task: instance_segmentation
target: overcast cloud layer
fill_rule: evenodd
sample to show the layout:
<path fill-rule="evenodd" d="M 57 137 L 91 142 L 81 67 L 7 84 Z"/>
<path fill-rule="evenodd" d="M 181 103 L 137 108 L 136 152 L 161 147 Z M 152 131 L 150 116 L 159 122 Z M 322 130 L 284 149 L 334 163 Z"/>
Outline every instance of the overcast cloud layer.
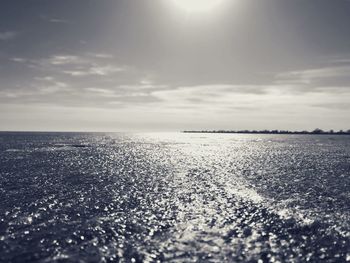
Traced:
<path fill-rule="evenodd" d="M 154 131 L 192 129 L 313 129 L 317 127 L 328 129 L 350 129 L 350 0 L 229 0 L 225 8 L 204 14 L 187 14 L 172 4 L 171 0 L 62 0 L 58 1 L 36 0 L 3 0 L 0 9 L 0 130 L 29 130 Z"/>

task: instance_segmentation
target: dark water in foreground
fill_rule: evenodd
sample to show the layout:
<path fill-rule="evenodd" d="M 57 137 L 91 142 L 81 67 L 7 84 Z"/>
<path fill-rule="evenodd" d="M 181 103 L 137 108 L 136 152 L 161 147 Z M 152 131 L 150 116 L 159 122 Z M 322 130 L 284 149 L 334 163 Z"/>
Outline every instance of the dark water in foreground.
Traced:
<path fill-rule="evenodd" d="M 140 134 L 0 133 L 0 262 L 155 262 L 159 261 L 188 262 L 342 262 L 350 261 L 350 136 L 316 136 L 205 134 Z"/>

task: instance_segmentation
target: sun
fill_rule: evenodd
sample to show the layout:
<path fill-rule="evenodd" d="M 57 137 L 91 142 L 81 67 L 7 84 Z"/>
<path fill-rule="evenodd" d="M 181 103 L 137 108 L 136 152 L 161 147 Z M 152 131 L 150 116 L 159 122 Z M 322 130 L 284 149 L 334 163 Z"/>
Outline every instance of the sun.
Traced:
<path fill-rule="evenodd" d="M 207 12 L 212 10 L 216 8 L 225 1 L 223 0 L 171 0 L 175 5 L 184 10 L 190 13 L 199 12 Z"/>

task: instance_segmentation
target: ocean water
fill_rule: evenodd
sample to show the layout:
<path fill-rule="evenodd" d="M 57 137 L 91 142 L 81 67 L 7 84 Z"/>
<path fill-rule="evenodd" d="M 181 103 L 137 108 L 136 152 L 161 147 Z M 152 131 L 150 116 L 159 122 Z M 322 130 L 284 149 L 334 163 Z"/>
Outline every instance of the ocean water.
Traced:
<path fill-rule="evenodd" d="M 163 133 L 155 134 L 48 133 L 0 133 L 0 262 L 221 262 L 350 262 L 350 136 L 202 134 Z"/>

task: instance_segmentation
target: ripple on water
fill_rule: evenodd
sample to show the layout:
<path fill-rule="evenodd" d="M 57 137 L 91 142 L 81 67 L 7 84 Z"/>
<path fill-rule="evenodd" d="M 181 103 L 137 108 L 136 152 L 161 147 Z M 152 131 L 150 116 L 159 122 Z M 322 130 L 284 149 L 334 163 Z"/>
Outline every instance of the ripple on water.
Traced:
<path fill-rule="evenodd" d="M 13 151 L 0 156 L 0 192 L 4 197 L 0 202 L 0 261 L 9 262 L 44 261 L 97 261 L 146 262 L 163 261 L 182 262 L 187 261 L 230 262 L 297 262 L 344 261 L 349 260 L 349 197 L 347 189 L 350 185 L 349 164 L 349 139 L 327 140 L 320 142 L 312 137 L 267 136 L 168 134 L 85 134 L 23 135 L 11 136 L 1 140 L 0 149 L 25 149 L 25 153 Z"/>

